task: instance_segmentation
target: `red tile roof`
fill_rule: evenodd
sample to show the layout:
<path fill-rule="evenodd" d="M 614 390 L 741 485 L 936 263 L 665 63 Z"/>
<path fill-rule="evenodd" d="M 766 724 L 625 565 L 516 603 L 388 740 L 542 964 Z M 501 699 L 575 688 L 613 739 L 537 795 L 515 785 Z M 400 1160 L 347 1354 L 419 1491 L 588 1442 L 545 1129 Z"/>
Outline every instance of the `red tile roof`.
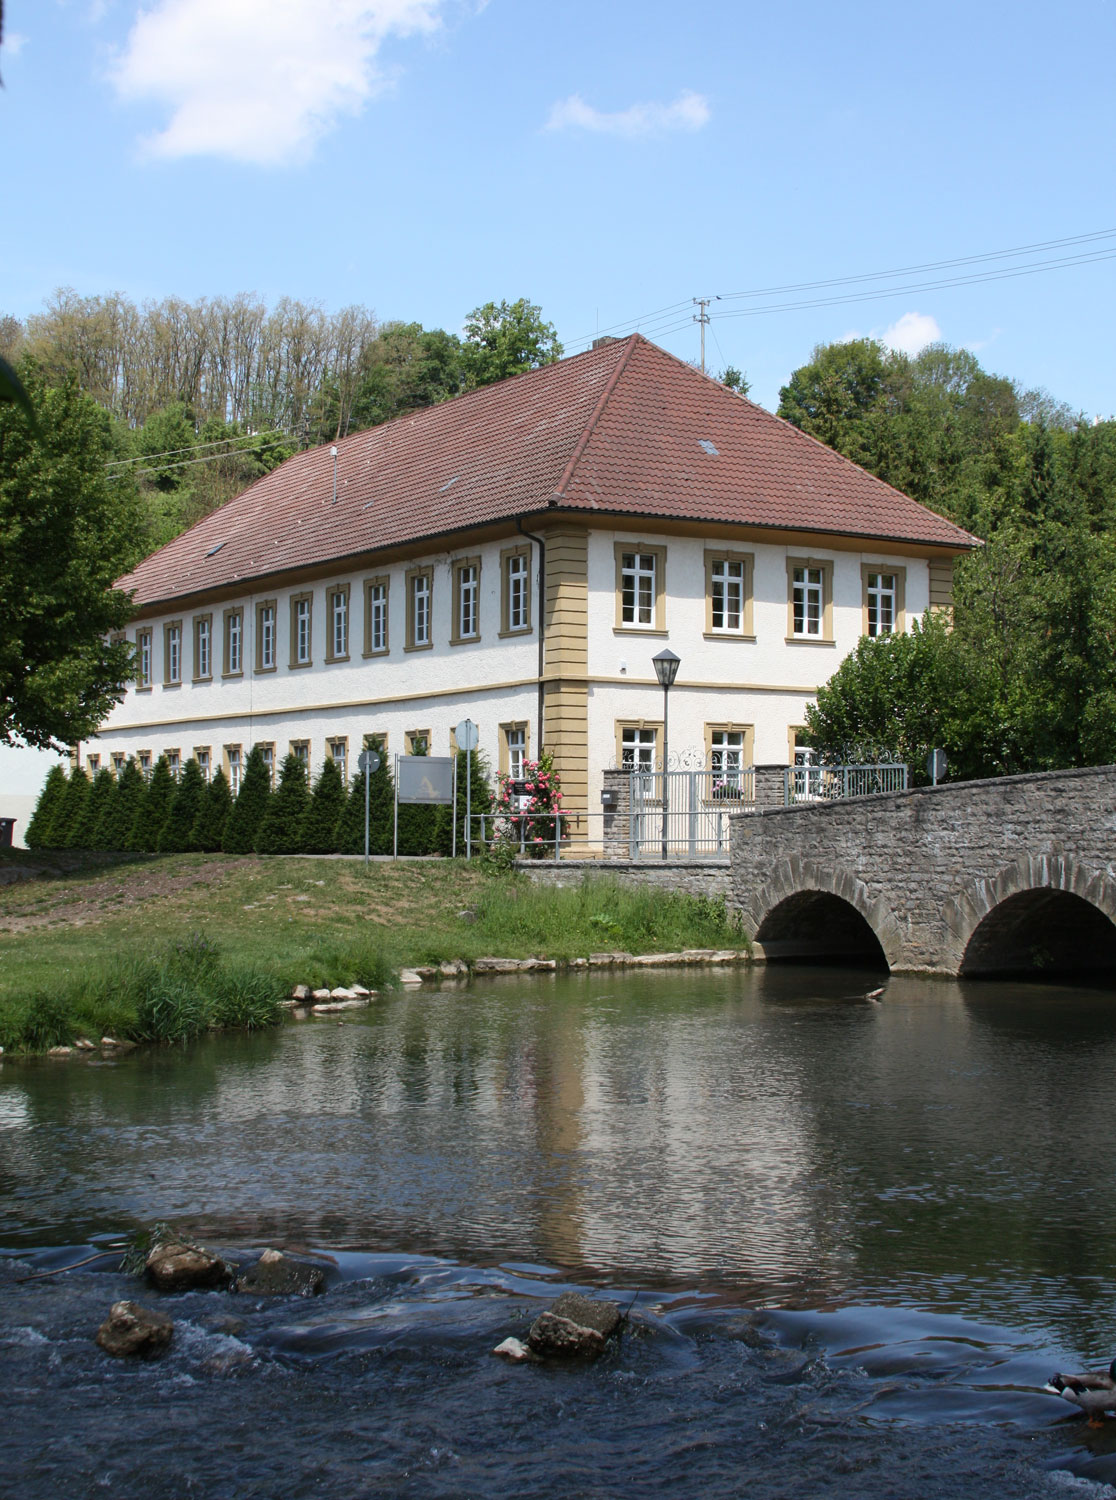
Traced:
<path fill-rule="evenodd" d="M 637 334 L 340 440 L 337 446 L 337 502 L 333 503 L 333 462 L 328 445 L 297 454 L 148 558 L 118 583 L 144 605 L 441 536 L 554 508 L 857 536 L 868 542 L 900 541 L 961 551 L 977 544 L 973 537 L 812 439 L 642 338 Z"/>

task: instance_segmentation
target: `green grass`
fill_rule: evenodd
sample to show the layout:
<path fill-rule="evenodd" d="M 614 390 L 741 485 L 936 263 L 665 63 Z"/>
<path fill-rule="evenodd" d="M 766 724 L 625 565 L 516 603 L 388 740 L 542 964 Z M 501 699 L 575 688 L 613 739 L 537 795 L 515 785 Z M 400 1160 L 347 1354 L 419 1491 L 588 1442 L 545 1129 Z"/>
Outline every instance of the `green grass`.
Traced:
<path fill-rule="evenodd" d="M 613 949 L 642 953 L 693 947 L 746 947 L 746 941 L 719 901 L 627 886 L 599 874 L 558 889 L 457 861 L 373 863 L 306 858 L 272 859 L 177 855 L 92 862 L 79 869 L 55 864 L 40 877 L 0 886 L 0 1044 L 10 1051 L 40 1051 L 82 1035 L 182 1041 L 212 1026 L 256 1026 L 274 1019 L 276 998 L 300 981 L 314 987 L 353 983 L 383 989 L 399 967 L 484 956 L 570 958 Z"/>

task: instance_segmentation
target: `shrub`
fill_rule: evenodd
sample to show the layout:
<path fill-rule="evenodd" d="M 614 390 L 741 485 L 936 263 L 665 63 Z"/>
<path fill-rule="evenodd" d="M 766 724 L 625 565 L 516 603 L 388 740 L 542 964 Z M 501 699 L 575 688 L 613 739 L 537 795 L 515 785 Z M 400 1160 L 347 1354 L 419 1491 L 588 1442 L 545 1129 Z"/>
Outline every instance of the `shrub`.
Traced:
<path fill-rule="evenodd" d="M 160 837 L 175 795 L 176 785 L 165 755 L 159 755 L 138 807 L 126 848 L 139 852 L 153 853 L 158 851 Z"/>
<path fill-rule="evenodd" d="M 118 774 L 114 797 L 106 801 L 94 835 L 94 846 L 99 850 L 120 851 L 127 849 L 129 838 L 146 791 L 146 783 L 134 759 L 129 759 Z"/>
<path fill-rule="evenodd" d="M 67 781 L 65 770 L 61 765 L 55 765 L 49 772 L 27 828 L 24 841 L 30 850 L 54 848 L 54 824 L 65 796 Z"/>
<path fill-rule="evenodd" d="M 106 767 L 99 770 L 94 779 L 77 824 L 72 832 L 71 847 L 84 850 L 97 849 L 97 832 L 102 818 L 115 797 L 116 783 L 113 773 Z"/>
<path fill-rule="evenodd" d="M 392 853 L 394 828 L 394 786 L 391 768 L 384 742 L 380 736 L 367 736 L 364 748 L 378 752 L 381 757 L 380 767 L 369 775 L 369 853 L 383 855 Z M 360 854 L 364 852 L 365 806 L 365 777 L 359 770 L 352 779 L 348 796 L 340 816 L 337 831 L 337 848 L 341 853 Z"/>
<path fill-rule="evenodd" d="M 184 767 L 159 838 L 159 852 L 185 852 L 194 848 L 193 831 L 207 790 L 196 758 L 190 757 Z"/>
<path fill-rule="evenodd" d="M 73 1040 L 74 1030 L 67 998 L 63 993 L 51 992 L 41 992 L 30 997 L 27 1007 L 21 1019 L 20 1034 L 14 1044 L 30 1051 L 45 1051 L 54 1046 L 67 1045 Z"/>
<path fill-rule="evenodd" d="M 223 831 L 222 848 L 226 853 L 246 854 L 254 852 L 257 836 L 272 794 L 270 774 L 259 746 L 253 746 L 247 759 L 239 792 L 233 804 Z"/>
<path fill-rule="evenodd" d="M 290 752 L 284 759 L 281 766 L 279 784 L 269 800 L 256 834 L 255 851 L 262 854 L 291 854 L 300 852 L 302 824 L 310 804 L 305 765 L 299 757 Z"/>
<path fill-rule="evenodd" d="M 310 854 L 327 854 L 336 851 L 338 826 L 346 801 L 345 786 L 336 762 L 330 757 L 326 757 L 301 823 L 299 833 L 299 846 L 302 852 Z"/>
<path fill-rule="evenodd" d="M 286 988 L 273 974 L 255 966 L 238 966 L 220 970 L 216 976 L 213 988 L 212 1025 L 252 1030 L 276 1024 L 281 1015 L 280 1002 L 285 998 Z"/>
<path fill-rule="evenodd" d="M 233 804 L 228 781 L 222 769 L 218 768 L 204 792 L 191 834 L 191 847 L 204 852 L 216 852 L 222 849 L 224 831 L 232 809 Z"/>
<path fill-rule="evenodd" d="M 91 788 L 89 778 L 83 767 L 75 766 L 72 770 L 60 805 L 52 827 L 54 848 L 75 848 L 74 839 L 80 834 L 82 819 Z"/>
<path fill-rule="evenodd" d="M 452 808 L 446 804 L 438 809 L 438 852 L 449 857 L 454 851 L 454 824 L 456 820 L 456 852 L 459 857 L 464 855 L 466 847 L 466 811 L 468 807 L 472 815 L 472 846 L 475 853 L 481 850 L 481 815 L 490 814 L 493 806 L 493 794 L 489 776 L 489 764 L 486 756 L 478 750 L 468 754 L 463 751 L 457 751 L 456 784 L 456 805 Z M 471 779 L 471 800 L 467 794 L 467 778 Z M 491 833 L 491 817 L 485 823 L 486 831 Z"/>

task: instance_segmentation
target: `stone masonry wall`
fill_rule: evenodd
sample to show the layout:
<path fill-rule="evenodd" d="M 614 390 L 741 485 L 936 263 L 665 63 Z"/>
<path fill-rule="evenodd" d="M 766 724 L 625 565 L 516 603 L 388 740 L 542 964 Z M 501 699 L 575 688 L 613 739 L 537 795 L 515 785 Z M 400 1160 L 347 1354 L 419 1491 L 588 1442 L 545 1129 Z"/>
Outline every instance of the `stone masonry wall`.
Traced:
<path fill-rule="evenodd" d="M 1085 898 L 1116 923 L 1116 767 L 1099 767 L 917 789 L 895 794 L 763 810 L 731 819 L 732 903 L 740 910 L 750 935 L 756 935 L 771 912 L 797 892 L 822 891 L 841 897 L 859 910 L 877 935 L 891 968 L 957 973 L 970 937 L 984 916 L 1010 896 L 1038 888 L 1068 891 Z"/>
<path fill-rule="evenodd" d="M 731 873 L 728 861 L 669 861 L 665 864 L 615 859 L 581 861 L 564 859 L 559 861 L 517 861 L 517 868 L 536 882 L 561 886 L 577 884 L 587 874 L 603 876 L 626 883 L 663 888 L 693 895 L 731 898 Z"/>

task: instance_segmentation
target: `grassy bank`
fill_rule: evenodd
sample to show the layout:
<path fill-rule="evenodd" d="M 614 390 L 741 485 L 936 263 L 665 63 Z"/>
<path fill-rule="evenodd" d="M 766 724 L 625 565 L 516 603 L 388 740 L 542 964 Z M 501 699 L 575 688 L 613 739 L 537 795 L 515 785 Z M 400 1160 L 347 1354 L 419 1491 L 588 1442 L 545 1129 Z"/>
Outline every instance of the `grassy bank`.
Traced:
<path fill-rule="evenodd" d="M 601 875 L 560 890 L 453 861 L 372 864 L 313 858 L 274 860 L 196 855 L 107 859 L 77 868 L 52 866 L 36 877 L 0 886 L 0 1044 L 7 1050 L 42 1050 L 80 1035 L 179 1040 L 213 1025 L 260 1025 L 274 1017 L 276 1000 L 296 982 L 330 986 L 358 982 L 377 988 L 402 966 L 485 956 L 570 958 L 609 948 L 641 953 L 692 947 L 743 947 L 743 939 L 718 902 L 625 887 Z"/>

